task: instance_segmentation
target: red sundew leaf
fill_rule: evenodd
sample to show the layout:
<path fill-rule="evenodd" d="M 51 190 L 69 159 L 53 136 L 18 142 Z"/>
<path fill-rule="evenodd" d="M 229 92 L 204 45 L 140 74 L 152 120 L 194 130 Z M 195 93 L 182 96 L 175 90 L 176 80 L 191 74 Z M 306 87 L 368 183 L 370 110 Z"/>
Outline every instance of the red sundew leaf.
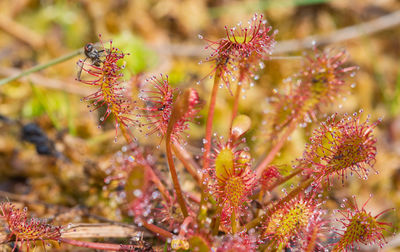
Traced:
<path fill-rule="evenodd" d="M 360 209 L 358 206 L 354 195 L 353 197 L 354 205 L 346 210 L 339 210 L 339 212 L 342 216 L 342 218 L 338 220 L 343 226 L 343 229 L 336 229 L 335 233 L 339 235 L 340 239 L 337 243 L 333 244 L 333 251 L 353 251 L 360 243 L 365 245 L 376 244 L 381 248 L 386 244 L 385 237 L 384 239 L 383 232 L 387 227 L 392 225 L 389 223 L 381 222 L 377 220 L 381 215 L 392 209 L 388 209 L 374 216 L 366 211 L 365 207 L 371 197 L 366 201 Z"/>
<path fill-rule="evenodd" d="M 275 43 L 274 36 L 275 38 L 276 31 L 272 32 L 272 27 L 267 25 L 267 21 L 263 19 L 263 15 L 259 15 L 255 14 L 253 18 L 249 20 L 248 25 L 240 23 L 235 27 L 230 28 L 225 27 L 227 37 L 216 41 L 205 40 L 209 43 L 206 48 L 211 48 L 213 51 L 210 56 L 205 60 L 215 63 L 215 65 L 212 72 L 217 72 L 219 76 L 225 84 L 227 88 L 231 91 L 230 87 L 232 82 L 242 82 L 246 79 L 254 78 L 257 70 L 264 67 L 262 61 L 268 59 L 269 56 Z M 240 68 L 241 76 L 237 75 Z"/>
<path fill-rule="evenodd" d="M 7 224 L 7 228 L 11 236 L 15 237 L 15 245 L 12 251 L 14 251 L 16 247 L 18 242 L 26 245 L 27 251 L 31 246 L 35 247 L 36 241 L 42 241 L 44 247 L 45 246 L 44 241 L 49 240 L 57 241 L 61 236 L 61 227 L 48 224 L 42 220 L 34 218 L 28 218 L 27 211 L 26 207 L 24 210 L 16 209 L 12 203 L 2 202 L 0 205 L 0 218 L 5 219 Z"/>

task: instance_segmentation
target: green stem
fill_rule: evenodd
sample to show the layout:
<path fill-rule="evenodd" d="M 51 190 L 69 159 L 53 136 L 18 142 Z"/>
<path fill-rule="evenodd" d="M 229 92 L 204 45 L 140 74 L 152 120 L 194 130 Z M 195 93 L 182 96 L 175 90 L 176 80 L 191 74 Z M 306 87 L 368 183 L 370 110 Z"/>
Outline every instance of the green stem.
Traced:
<path fill-rule="evenodd" d="M 171 140 L 172 127 L 172 123 L 170 123 L 167 130 L 166 137 L 166 151 L 169 168 L 171 176 L 173 181 L 174 187 L 177 197 L 178 202 L 182 211 L 183 215 L 186 218 L 188 216 L 188 212 L 186 204 L 183 197 L 182 192 L 177 175 L 173 160 L 171 144 L 172 138 Z"/>
<path fill-rule="evenodd" d="M 213 228 L 213 235 L 217 235 L 219 230 L 220 220 L 221 213 L 222 211 L 222 204 L 218 204 L 217 206 L 215 222 Z"/>
<path fill-rule="evenodd" d="M 44 69 L 57 64 L 68 60 L 82 53 L 82 48 L 78 50 L 74 51 L 69 54 L 60 57 L 43 64 L 38 65 L 24 71 L 16 75 L 5 78 L 0 80 L 0 86 L 12 81 L 13 81 L 22 77 L 30 74 Z"/>
<path fill-rule="evenodd" d="M 232 234 L 235 234 L 236 233 L 238 228 L 238 224 L 236 215 L 235 211 L 233 211 L 231 217 L 231 222 Z"/>

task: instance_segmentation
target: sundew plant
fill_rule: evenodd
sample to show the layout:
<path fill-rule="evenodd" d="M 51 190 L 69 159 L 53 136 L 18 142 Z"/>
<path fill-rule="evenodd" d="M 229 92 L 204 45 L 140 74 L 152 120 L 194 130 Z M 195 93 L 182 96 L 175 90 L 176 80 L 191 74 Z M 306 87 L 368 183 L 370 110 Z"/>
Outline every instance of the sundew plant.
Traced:
<path fill-rule="evenodd" d="M 266 113 L 264 129 L 253 128 L 253 121 L 258 120 L 240 109 L 242 94 L 261 81 L 257 73 L 266 67 L 266 62 L 272 59 L 277 33 L 276 27 L 271 27 L 263 15 L 255 14 L 250 20 L 225 29 L 224 37 L 214 40 L 198 35 L 210 55 L 201 61 L 201 66 L 209 66 L 209 74 L 197 82 L 172 86 L 167 72 L 151 75 L 141 74 L 126 80 L 122 72 L 130 67 L 124 60 L 128 57 L 135 57 L 135 52 L 124 52 L 111 41 L 99 40 L 85 46 L 83 58 L 76 63 L 79 71 L 76 81 L 93 88 L 93 93 L 82 98 L 90 110 L 100 112 L 99 129 L 106 121 L 113 122 L 115 129 L 115 141 L 110 141 L 110 145 L 125 142 L 123 146 L 108 163 L 102 186 L 121 221 L 148 232 L 138 241 L 124 244 L 119 242 L 102 243 L 64 237 L 67 226 L 57 226 L 36 218 L 29 217 L 27 209 L 18 209 L 11 201 L 0 204 L 0 217 L 4 222 L 12 250 L 57 247 L 62 249 L 63 244 L 109 251 L 351 251 L 362 247 L 383 248 L 387 242 L 385 238 L 392 224 L 382 220 L 389 209 L 374 215 L 368 209 L 368 201 L 374 201 L 373 197 L 363 203 L 355 196 L 334 209 L 326 204 L 333 185 L 346 186 L 350 176 L 365 181 L 370 175 L 378 176 L 379 172 L 374 167 L 377 154 L 377 140 L 374 132 L 380 121 L 374 121 L 360 110 L 350 114 L 325 114 L 322 108 L 332 106 L 352 88 L 350 77 L 356 73 L 357 67 L 350 64 L 345 50 L 313 47 L 301 56 L 300 70 L 287 79 L 266 99 L 270 108 Z M 289 163 L 281 162 L 278 157 L 293 132 L 299 128 L 310 132 L 302 156 L 293 157 Z M 215 133 L 217 99 L 221 92 L 228 92 L 231 101 L 228 120 L 224 122 L 228 131 Z M 246 135 L 258 131 L 270 145 L 263 155 L 252 151 Z M 199 152 L 191 148 L 193 131 L 197 136 L 201 134 Z M 198 90 L 212 78 L 212 91 L 206 95 Z M 203 120 L 204 130 L 198 126 Z"/>

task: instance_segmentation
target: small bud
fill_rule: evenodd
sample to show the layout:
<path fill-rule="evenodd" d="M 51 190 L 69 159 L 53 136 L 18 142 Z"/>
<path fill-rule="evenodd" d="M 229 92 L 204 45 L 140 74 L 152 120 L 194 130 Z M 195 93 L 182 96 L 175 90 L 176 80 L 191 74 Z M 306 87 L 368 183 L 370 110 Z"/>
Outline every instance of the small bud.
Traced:
<path fill-rule="evenodd" d="M 183 94 L 179 95 L 173 105 L 171 114 L 171 118 L 169 122 L 168 127 L 172 127 L 172 135 L 174 139 L 178 139 L 178 135 L 182 132 L 188 128 L 188 122 L 193 121 L 195 117 L 199 111 L 200 104 L 200 100 L 197 90 L 190 88 L 185 90 Z"/>
<path fill-rule="evenodd" d="M 172 113 L 170 123 L 175 124 L 177 121 L 182 120 L 186 120 L 188 119 L 183 117 L 191 115 L 198 112 L 195 112 L 196 108 L 200 102 L 199 97 L 199 96 L 196 90 L 192 88 L 190 88 L 185 90 L 183 94 L 179 95 L 174 103 L 172 110 Z"/>
<path fill-rule="evenodd" d="M 269 189 L 268 187 L 272 186 L 274 182 L 275 182 L 282 177 L 281 173 L 279 171 L 278 167 L 275 165 L 270 165 L 266 167 L 262 173 L 260 180 L 260 183 L 264 190 L 265 189 Z"/>
<path fill-rule="evenodd" d="M 244 115 L 238 115 L 234 120 L 232 124 L 232 128 L 231 133 L 234 139 L 238 139 L 239 138 L 249 130 L 251 125 L 251 120 L 248 116 Z"/>

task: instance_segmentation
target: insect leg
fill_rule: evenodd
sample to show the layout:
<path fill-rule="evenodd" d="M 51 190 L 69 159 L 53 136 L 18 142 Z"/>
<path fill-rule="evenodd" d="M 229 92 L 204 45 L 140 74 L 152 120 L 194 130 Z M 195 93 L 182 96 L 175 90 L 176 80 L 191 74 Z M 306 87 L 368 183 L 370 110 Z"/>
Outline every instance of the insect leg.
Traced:
<path fill-rule="evenodd" d="M 77 74 L 77 80 L 80 81 L 81 79 L 81 73 L 84 66 L 85 61 L 89 58 L 86 57 L 83 61 L 79 60 L 81 61 L 78 61 L 78 64 L 79 68 Z"/>

